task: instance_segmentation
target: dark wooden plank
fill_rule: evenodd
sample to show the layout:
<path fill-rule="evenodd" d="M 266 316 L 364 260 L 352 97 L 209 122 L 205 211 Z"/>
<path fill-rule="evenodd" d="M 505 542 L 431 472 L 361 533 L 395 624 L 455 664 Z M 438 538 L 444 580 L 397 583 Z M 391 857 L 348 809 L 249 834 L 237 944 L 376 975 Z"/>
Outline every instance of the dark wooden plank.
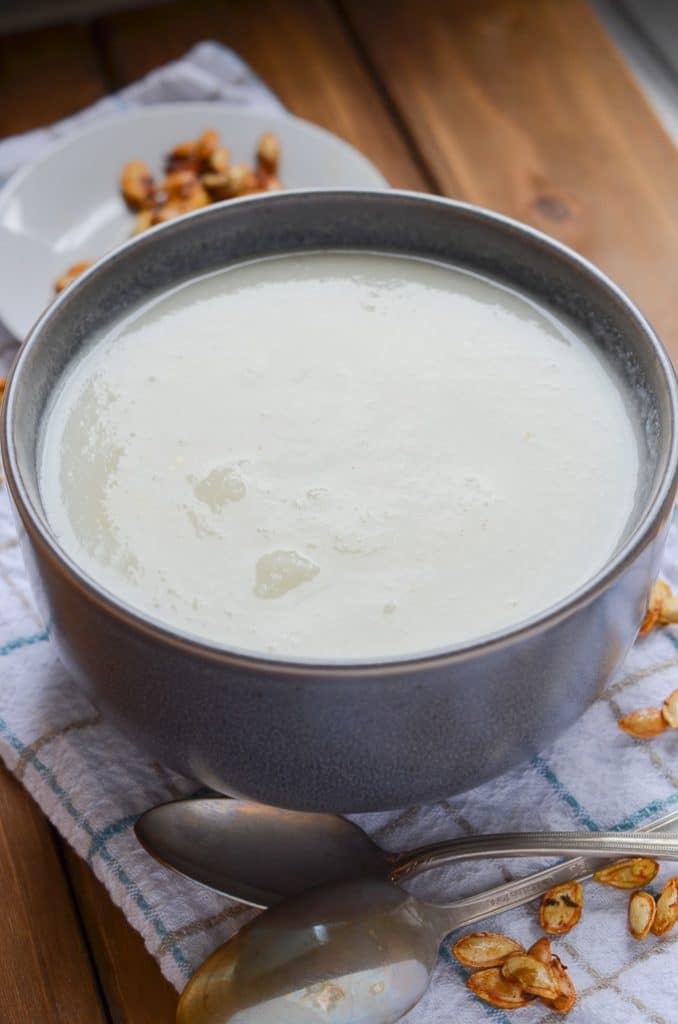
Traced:
<path fill-rule="evenodd" d="M 328 0 L 259 0 L 255 4 L 242 0 L 225 3 L 208 0 L 183 1 L 140 11 L 129 12 L 107 19 L 97 24 L 97 36 L 104 49 L 108 71 L 117 84 L 127 83 L 162 62 L 178 57 L 197 41 L 214 38 L 233 48 L 259 73 L 292 112 L 327 127 L 358 147 L 381 169 L 394 187 L 425 188 L 428 182 L 417 167 L 392 118 L 380 92 L 371 79 Z"/>
<path fill-rule="evenodd" d="M 87 865 L 64 842 L 64 856 L 101 984 L 106 1000 L 112 1024 L 170 1024 L 174 1023 L 178 994 L 162 975 L 157 964 L 148 952 L 140 936 L 129 924 L 120 910 L 112 902 L 105 889 Z"/>
<path fill-rule="evenodd" d="M 678 160 L 674 149 L 608 37 L 584 0 L 397 0 L 339 0 L 441 191 L 510 214 L 563 240 L 597 263 L 631 294 L 655 324 L 678 363 L 675 257 L 678 246 Z"/>
<path fill-rule="evenodd" d="M 96 977 L 55 842 L 50 826 L 25 791 L 4 769 L 0 776 L 0 909 L 5 926 L 0 941 L 0 1020 L 9 1024 L 38 1021 L 42 1024 L 102 1024 L 109 1019 L 100 1002 Z M 28 130 L 70 114 L 105 94 L 106 88 L 88 32 L 79 25 L 0 37 L 0 136 Z"/>
<path fill-rule="evenodd" d="M 94 976 L 66 879 L 53 839 L 51 829 L 34 802 L 4 767 L 0 767 L 0 918 L 0 1020 L 5 1024 L 104 1024 L 106 1017 L 101 1007 Z"/>
<path fill-rule="evenodd" d="M 107 91 L 88 32 L 83 26 L 63 26 L 33 32 L 0 37 L 0 136 L 25 131 L 68 115 L 93 102 Z"/>
<path fill-rule="evenodd" d="M 43 26 L 90 19 L 96 16 L 132 7 L 144 7 L 155 0 L 61 0 L 57 3 L 53 0 L 30 0 L 30 3 L 21 3 L 16 0 L 5 0 L 0 5 L 0 32 L 33 30 Z"/>

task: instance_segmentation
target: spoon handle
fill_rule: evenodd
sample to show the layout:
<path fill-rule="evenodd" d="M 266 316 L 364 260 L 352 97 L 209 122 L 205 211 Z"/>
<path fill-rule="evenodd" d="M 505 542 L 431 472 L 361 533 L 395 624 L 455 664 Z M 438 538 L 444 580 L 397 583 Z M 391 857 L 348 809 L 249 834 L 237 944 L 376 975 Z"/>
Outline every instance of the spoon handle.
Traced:
<path fill-rule="evenodd" d="M 516 881 L 506 883 L 479 894 L 456 901 L 446 907 L 439 907 L 448 932 L 524 904 L 542 895 L 555 885 L 572 880 L 582 881 L 590 877 L 600 865 L 599 857 L 578 857 L 555 865 Z M 678 830 L 678 809 L 629 834 L 629 838 L 640 833 L 650 833 L 662 830 Z"/>
<path fill-rule="evenodd" d="M 640 856 L 678 860 L 678 835 L 644 835 L 636 833 L 602 832 L 526 832 L 465 836 L 418 849 L 398 857 L 390 873 L 390 879 L 398 884 L 427 870 L 458 860 L 480 859 L 497 857 L 508 858 L 512 857 L 589 854 L 594 857 L 621 857 Z"/>

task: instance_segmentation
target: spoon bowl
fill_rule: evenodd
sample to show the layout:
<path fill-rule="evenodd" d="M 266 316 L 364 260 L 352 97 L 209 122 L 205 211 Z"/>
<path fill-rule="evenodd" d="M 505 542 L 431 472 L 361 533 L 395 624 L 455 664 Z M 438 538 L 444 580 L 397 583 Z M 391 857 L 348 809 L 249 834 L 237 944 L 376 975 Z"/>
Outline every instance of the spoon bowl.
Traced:
<path fill-rule="evenodd" d="M 423 903 L 385 880 L 371 879 L 322 886 L 281 904 L 249 923 L 236 937 L 217 950 L 194 975 L 181 996 L 176 1024 L 310 1024 L 331 1019 L 334 1024 L 389 1024 L 400 1019 L 422 997 L 428 985 L 447 918 L 444 910 Z"/>
<path fill-rule="evenodd" d="M 388 857 L 359 827 L 337 815 L 289 811 L 249 802 L 216 797 L 171 802 L 154 808 L 142 815 L 135 825 L 137 838 L 149 853 L 181 874 L 211 889 L 258 908 L 269 907 L 317 885 L 385 874 Z"/>

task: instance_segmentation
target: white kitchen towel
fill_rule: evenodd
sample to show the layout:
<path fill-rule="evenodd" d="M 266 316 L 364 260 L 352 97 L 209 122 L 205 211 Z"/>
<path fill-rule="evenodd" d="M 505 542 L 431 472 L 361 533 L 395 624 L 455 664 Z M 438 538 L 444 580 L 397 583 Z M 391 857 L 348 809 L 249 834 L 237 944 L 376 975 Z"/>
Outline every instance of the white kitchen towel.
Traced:
<path fill-rule="evenodd" d="M 146 943 L 170 981 L 180 989 L 201 960 L 246 921 L 252 912 L 174 875 L 156 864 L 136 843 L 131 829 L 136 816 L 152 804 L 196 791 L 196 784 L 157 764 L 108 724 L 74 686 L 52 649 L 29 591 L 5 488 L 0 488 L 0 755 L 79 854 L 85 858 Z M 630 828 L 678 806 L 678 733 L 670 731 L 648 743 L 635 742 L 616 727 L 616 719 L 624 712 L 645 704 L 658 704 L 678 683 L 678 631 L 666 628 L 638 642 L 606 694 L 560 740 L 524 766 L 469 793 L 429 806 L 361 816 L 360 821 L 385 848 L 400 849 L 449 836 L 501 830 Z M 588 884 L 582 921 L 569 935 L 553 941 L 556 951 L 569 967 L 579 993 L 577 1005 L 567 1019 L 573 1024 L 674 1024 L 678 1016 L 678 934 L 637 943 L 626 933 L 626 893 Z M 278 103 L 233 55 L 212 44 L 202 44 L 181 61 L 157 72 L 125 94 L 127 103 L 179 97 Z M 558 1020 L 539 1002 L 510 1015 L 482 1004 L 464 988 L 465 971 L 453 961 L 444 942 L 431 987 L 421 1004 L 405 1018 L 411 1024 L 509 1024 L 509 1020 L 554 1024 Z M 435 882 L 420 878 L 427 894 L 453 897 L 488 887 L 536 868 L 536 863 L 517 862 L 462 865 Z M 500 929 L 527 944 L 539 936 L 534 905 L 499 916 L 479 927 Z M 5 168 L 36 152 L 25 138 L 3 142 L 0 153 Z M 665 578 L 678 586 L 678 529 L 675 525 L 666 553 Z M 656 885 L 676 869 L 664 866 Z M 38 148 L 45 135 L 30 133 Z"/>

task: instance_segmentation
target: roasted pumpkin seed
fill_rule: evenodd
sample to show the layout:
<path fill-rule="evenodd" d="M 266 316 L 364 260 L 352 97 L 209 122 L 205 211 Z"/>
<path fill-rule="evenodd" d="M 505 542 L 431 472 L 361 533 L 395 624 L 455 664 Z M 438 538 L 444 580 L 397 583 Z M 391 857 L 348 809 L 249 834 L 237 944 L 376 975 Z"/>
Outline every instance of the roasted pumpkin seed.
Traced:
<path fill-rule="evenodd" d="M 559 995 L 553 1000 L 543 1000 L 545 1004 L 554 1012 L 563 1014 L 569 1012 L 576 1002 L 576 990 L 567 970 L 558 957 L 554 955 L 552 958 L 551 967 L 557 978 L 559 989 Z"/>
<path fill-rule="evenodd" d="M 583 892 L 581 885 L 575 881 L 571 881 L 555 886 L 542 897 L 539 909 L 539 922 L 544 931 L 550 934 L 563 934 L 570 931 L 578 922 L 582 914 Z"/>
<path fill-rule="evenodd" d="M 498 933 L 484 932 L 479 932 L 466 935 L 457 941 L 452 948 L 452 952 L 456 959 L 467 968 L 486 968 L 501 965 L 506 958 L 512 953 L 523 951 L 523 947 L 516 941 Z"/>
<path fill-rule="evenodd" d="M 129 206 L 134 210 L 140 210 L 153 205 L 156 187 L 153 177 L 148 166 L 140 160 L 133 160 L 125 164 L 120 175 L 120 184 L 122 195 Z"/>
<path fill-rule="evenodd" d="M 652 587 L 648 601 L 647 609 L 639 630 L 639 636 L 643 636 L 650 632 L 659 622 L 662 605 L 665 599 L 671 595 L 670 587 L 663 581 L 657 580 Z"/>
<path fill-rule="evenodd" d="M 668 728 L 667 723 L 660 708 L 646 707 L 636 710 L 620 718 L 617 723 L 620 729 L 637 739 L 647 739 L 655 737 Z"/>
<path fill-rule="evenodd" d="M 137 235 L 154 226 L 214 202 L 279 189 L 283 186 L 276 175 L 280 157 L 280 142 L 271 132 L 263 133 L 258 142 L 254 167 L 244 163 L 230 166 L 229 150 L 221 144 L 218 133 L 213 129 L 205 129 L 196 139 L 179 142 L 167 154 L 164 165 L 165 177 L 162 187 L 154 178 L 148 166 L 142 160 L 131 160 L 124 165 L 120 174 L 120 189 L 127 204 L 136 214 L 131 234 Z M 55 292 L 63 290 L 88 263 L 73 265 L 55 281 Z"/>
<path fill-rule="evenodd" d="M 265 173 L 264 171 L 260 170 L 257 174 L 257 181 L 262 191 L 276 191 L 281 189 L 282 185 L 279 179 L 274 175 Z"/>
<path fill-rule="evenodd" d="M 535 942 L 528 950 L 529 955 L 545 964 L 550 965 L 552 957 L 552 953 L 550 940 L 544 936 Z"/>
<path fill-rule="evenodd" d="M 197 155 L 194 142 L 184 142 L 177 145 L 168 154 L 165 160 L 164 169 L 167 174 L 178 170 L 190 170 L 197 174 L 200 170 L 200 161 Z"/>
<path fill-rule="evenodd" d="M 467 981 L 467 986 L 474 994 L 487 1003 L 497 1008 L 504 1009 L 513 1009 L 528 1005 L 533 998 L 525 993 L 521 985 L 503 977 L 498 966 L 478 971 L 470 976 Z"/>
<path fill-rule="evenodd" d="M 229 150 L 223 146 L 218 146 L 210 155 L 207 161 L 207 173 L 223 174 L 227 171 L 230 161 L 230 157 Z"/>
<path fill-rule="evenodd" d="M 660 625 L 674 624 L 678 622 L 678 597 L 674 595 L 668 586 L 664 585 L 665 589 L 660 602 L 658 619 Z"/>
<path fill-rule="evenodd" d="M 526 953 L 515 953 L 507 957 L 501 967 L 502 976 L 509 981 L 518 982 L 526 993 L 551 1001 L 558 997 L 560 988 L 557 978 L 550 965 Z"/>
<path fill-rule="evenodd" d="M 219 137 L 216 131 L 212 129 L 205 129 L 196 141 L 195 146 L 195 152 L 199 160 L 206 163 L 219 146 Z"/>
<path fill-rule="evenodd" d="M 133 235 L 137 235 L 142 233 L 152 226 L 154 223 L 155 210 L 149 208 L 139 211 L 136 215 L 132 232 Z"/>
<path fill-rule="evenodd" d="M 168 199 L 181 198 L 187 197 L 196 187 L 200 187 L 199 180 L 194 171 L 190 170 L 176 170 L 167 174 L 164 179 L 162 185 L 162 189 L 166 194 Z"/>
<path fill-rule="evenodd" d="M 260 137 L 257 150 L 257 158 L 258 164 L 271 174 L 275 174 L 278 166 L 280 154 L 280 145 L 276 136 L 273 133 L 267 132 Z"/>
<path fill-rule="evenodd" d="M 678 919 L 678 877 L 672 877 L 666 882 L 657 900 L 655 917 L 651 927 L 652 933 L 657 936 L 663 935 L 670 931 Z"/>
<path fill-rule="evenodd" d="M 639 891 L 631 894 L 628 907 L 628 930 L 637 941 L 645 938 L 652 927 L 656 914 L 657 908 L 654 898 L 649 892 Z"/>
<path fill-rule="evenodd" d="M 596 882 L 621 889 L 630 889 L 639 888 L 649 883 L 657 874 L 659 870 L 659 864 L 651 858 L 645 857 L 635 857 L 618 861 L 595 872 L 593 878 Z"/>
<path fill-rule="evenodd" d="M 57 294 L 63 290 L 87 269 L 92 265 L 92 261 L 84 260 L 71 265 L 63 274 L 58 277 L 54 283 L 54 290 Z"/>
<path fill-rule="evenodd" d="M 661 712 L 664 720 L 668 726 L 674 729 L 678 729 L 678 689 L 676 689 L 666 698 L 662 706 Z"/>

